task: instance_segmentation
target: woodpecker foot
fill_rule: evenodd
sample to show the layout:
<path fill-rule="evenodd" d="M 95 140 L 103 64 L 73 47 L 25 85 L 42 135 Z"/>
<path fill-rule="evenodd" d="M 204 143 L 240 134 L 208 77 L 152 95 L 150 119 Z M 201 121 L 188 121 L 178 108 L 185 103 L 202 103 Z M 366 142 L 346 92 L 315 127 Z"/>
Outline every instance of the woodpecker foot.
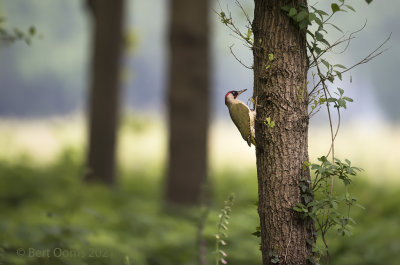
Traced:
<path fill-rule="evenodd" d="M 256 96 L 255 100 L 254 107 L 253 111 L 256 111 L 257 106 L 257 102 L 258 96 Z"/>

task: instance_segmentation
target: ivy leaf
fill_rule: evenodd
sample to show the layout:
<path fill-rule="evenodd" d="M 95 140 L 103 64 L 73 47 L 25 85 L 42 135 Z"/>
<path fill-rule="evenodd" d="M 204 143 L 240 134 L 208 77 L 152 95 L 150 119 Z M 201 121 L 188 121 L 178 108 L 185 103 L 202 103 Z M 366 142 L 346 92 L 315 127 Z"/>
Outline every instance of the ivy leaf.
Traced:
<path fill-rule="evenodd" d="M 269 53 L 268 55 L 268 59 L 269 61 L 273 61 L 274 59 L 274 54 L 273 53 Z"/>
<path fill-rule="evenodd" d="M 299 23 L 299 28 L 302 29 L 306 28 L 309 23 L 308 20 L 305 19 L 303 20 Z"/>
<path fill-rule="evenodd" d="M 291 8 L 289 11 L 289 15 L 288 13 L 289 17 L 292 17 L 296 15 L 297 14 L 297 10 L 295 8 Z"/>
<path fill-rule="evenodd" d="M 331 3 L 331 8 L 333 13 L 338 12 L 336 11 L 340 11 L 340 7 L 335 3 L 333 3 L 332 5 Z"/>
<path fill-rule="evenodd" d="M 282 6 L 281 9 L 287 12 L 289 12 L 290 8 L 289 6 L 285 5 L 286 6 Z"/>
<path fill-rule="evenodd" d="M 293 207 L 293 211 L 294 210 L 297 212 L 302 212 L 307 213 L 308 211 L 308 210 L 304 204 L 300 203 L 297 204 L 297 205 Z"/>
<path fill-rule="evenodd" d="M 301 22 L 302 21 L 308 17 L 308 13 L 304 10 L 302 11 L 301 11 L 296 15 L 295 19 L 297 22 Z"/>

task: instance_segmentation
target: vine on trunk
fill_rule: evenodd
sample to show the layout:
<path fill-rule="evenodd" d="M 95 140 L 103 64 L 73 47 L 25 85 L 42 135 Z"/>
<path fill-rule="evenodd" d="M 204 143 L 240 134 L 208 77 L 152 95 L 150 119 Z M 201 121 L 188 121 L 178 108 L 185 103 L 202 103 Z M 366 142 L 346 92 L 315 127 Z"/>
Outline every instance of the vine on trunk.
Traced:
<path fill-rule="evenodd" d="M 335 157 L 335 140 L 338 134 L 341 122 L 341 111 L 347 108 L 347 104 L 353 102 L 352 98 L 345 96 L 345 90 L 340 87 L 335 87 L 334 81 L 338 79 L 342 81 L 344 75 L 357 66 L 367 63 L 384 52 L 383 46 L 389 41 L 391 35 L 369 54 L 349 67 L 339 63 L 335 63 L 326 59 L 326 55 L 333 52 L 340 53 L 345 52 L 356 35 L 365 28 L 366 23 L 358 30 L 347 34 L 340 28 L 332 22 L 332 18 L 339 12 L 356 12 L 353 6 L 349 5 L 350 0 L 331 1 L 330 10 L 322 10 L 315 4 L 307 6 L 303 5 L 293 6 L 287 5 L 281 6 L 282 12 L 286 12 L 294 24 L 298 26 L 300 30 L 306 31 L 307 37 L 307 48 L 309 63 L 309 71 L 312 77 L 312 82 L 309 82 L 307 98 L 303 97 L 304 88 L 299 88 L 299 100 L 307 100 L 309 108 L 309 119 L 322 108 L 326 109 L 328 116 L 331 142 L 327 154 L 318 158 L 318 163 L 312 163 L 304 161 L 303 170 L 311 170 L 314 174 L 311 181 L 302 179 L 299 186 L 303 199 L 293 209 L 302 218 L 312 218 L 316 226 L 316 230 L 320 244 L 316 243 L 310 238 L 308 243 L 313 246 L 313 256 L 309 256 L 309 261 L 317 265 L 323 257 L 325 260 L 325 264 L 329 264 L 330 256 L 326 235 L 331 229 L 335 229 L 341 236 L 350 236 L 353 226 L 357 223 L 350 217 L 352 206 L 362 207 L 350 193 L 348 187 L 352 183 L 352 179 L 361 169 L 353 166 L 347 158 L 343 161 Z M 222 23 L 230 29 L 235 37 L 242 41 L 245 46 L 252 50 L 257 49 L 254 40 L 250 18 L 240 3 L 236 1 L 237 6 L 241 9 L 247 20 L 246 31 L 242 32 L 235 24 L 230 11 L 224 12 L 220 5 L 220 11 L 216 12 Z M 342 36 L 331 43 L 325 37 L 333 30 L 341 32 Z M 339 180 L 344 186 L 345 192 L 340 194 L 334 191 L 335 180 Z M 230 45 L 230 51 L 237 61 L 249 70 L 254 68 L 245 64 L 234 53 Z M 265 72 L 273 67 L 272 61 L 278 59 L 270 52 L 270 64 L 266 65 Z M 272 263 L 278 263 L 280 257 L 270 253 Z M 275 126 L 275 122 L 269 119 L 265 123 L 268 128 Z M 259 237 L 261 232 L 258 227 L 253 234 Z M 337 116 L 337 121 L 335 125 L 332 117 L 335 112 Z M 365 0 L 368 4 L 373 1 Z"/>

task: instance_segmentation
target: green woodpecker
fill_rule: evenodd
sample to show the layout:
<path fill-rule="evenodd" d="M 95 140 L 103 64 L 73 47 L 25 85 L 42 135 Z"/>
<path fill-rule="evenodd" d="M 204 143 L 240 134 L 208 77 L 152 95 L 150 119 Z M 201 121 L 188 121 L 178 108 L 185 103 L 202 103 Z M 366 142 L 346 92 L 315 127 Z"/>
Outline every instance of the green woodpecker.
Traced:
<path fill-rule="evenodd" d="M 237 97 L 248 89 L 237 91 L 229 91 L 225 96 L 225 105 L 228 107 L 231 118 L 234 124 L 235 124 L 244 140 L 248 143 L 249 147 L 252 144 L 256 146 L 255 139 L 254 121 L 256 114 L 256 109 L 250 110 L 248 106 L 238 99 Z"/>

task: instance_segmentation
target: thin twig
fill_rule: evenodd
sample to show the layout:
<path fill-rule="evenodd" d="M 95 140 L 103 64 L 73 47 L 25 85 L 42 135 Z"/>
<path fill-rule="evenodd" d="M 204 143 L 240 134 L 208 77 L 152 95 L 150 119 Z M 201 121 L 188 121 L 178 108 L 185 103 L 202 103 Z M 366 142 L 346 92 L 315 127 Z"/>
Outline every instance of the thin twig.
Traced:
<path fill-rule="evenodd" d="M 239 7 L 244 15 L 245 15 L 246 19 L 250 26 L 251 28 L 252 23 L 249 16 L 246 11 L 245 11 L 243 7 L 240 3 L 240 2 L 236 0 L 236 2 L 235 0 L 237 6 L 239 6 Z"/>
<path fill-rule="evenodd" d="M 233 44 L 230 46 L 229 47 L 231 53 L 238 62 L 243 66 L 248 69 L 253 69 L 253 67 L 250 67 L 246 65 L 237 57 L 233 51 L 232 47 L 235 45 Z"/>
<path fill-rule="evenodd" d="M 365 20 L 365 22 L 363 26 L 359 29 L 351 33 L 350 33 L 347 44 L 344 49 L 340 52 L 338 53 L 340 54 L 346 51 L 348 48 L 350 44 L 350 42 L 352 38 L 356 38 L 355 37 L 351 37 L 354 35 L 360 32 L 365 28 L 367 24 L 367 20 Z"/>

